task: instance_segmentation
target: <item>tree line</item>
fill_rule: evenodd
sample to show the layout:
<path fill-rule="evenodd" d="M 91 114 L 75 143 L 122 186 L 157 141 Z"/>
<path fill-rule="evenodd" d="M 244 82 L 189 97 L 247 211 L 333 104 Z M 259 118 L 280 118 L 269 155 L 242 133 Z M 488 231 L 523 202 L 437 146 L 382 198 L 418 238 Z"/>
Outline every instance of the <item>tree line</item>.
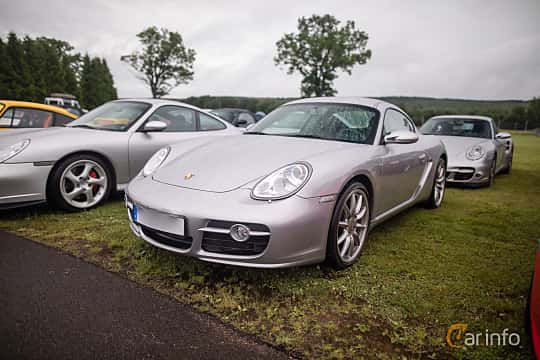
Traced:
<path fill-rule="evenodd" d="M 379 97 L 379 99 L 396 104 L 409 114 L 418 126 L 422 125 L 429 118 L 436 115 L 455 115 L 459 114 L 488 116 L 494 119 L 500 128 L 512 130 L 524 130 L 540 128 L 540 97 L 529 101 L 500 101 L 478 100 L 446 99 L 411 97 Z M 246 97 L 216 96 L 205 95 L 197 97 L 191 97 L 179 100 L 201 108 L 212 109 L 227 107 L 248 109 L 254 112 L 261 111 L 267 113 L 281 105 L 298 98 L 268 98 Z"/>
<path fill-rule="evenodd" d="M 83 55 L 73 52 L 74 48 L 67 42 L 51 38 L 43 37 L 32 38 L 28 36 L 20 37 L 10 31 L 6 39 L 0 38 L 0 93 L 0 98 L 5 99 L 41 102 L 51 93 L 68 93 L 76 96 L 83 107 L 91 109 L 103 103 L 118 98 L 112 75 L 105 59 L 96 57 L 91 57 L 87 54 Z"/>

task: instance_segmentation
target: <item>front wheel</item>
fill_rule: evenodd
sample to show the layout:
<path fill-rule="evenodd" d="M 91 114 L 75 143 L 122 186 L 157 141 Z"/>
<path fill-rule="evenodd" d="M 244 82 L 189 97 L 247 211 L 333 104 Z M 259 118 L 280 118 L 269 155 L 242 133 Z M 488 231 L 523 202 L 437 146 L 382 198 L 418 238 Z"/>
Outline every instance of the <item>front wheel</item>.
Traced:
<path fill-rule="evenodd" d="M 106 164 L 99 158 L 95 156 L 87 154 L 79 154 L 64 159 L 51 173 L 47 188 L 47 200 L 55 207 L 70 211 L 85 210 L 97 206 L 107 199 L 111 191 L 112 183 L 112 179 L 111 172 Z"/>
<path fill-rule="evenodd" d="M 369 228 L 370 210 L 369 194 L 365 186 L 357 181 L 349 185 L 344 191 L 340 197 L 335 207 L 328 236 L 327 251 L 327 259 L 336 269 L 340 270 L 352 265 L 357 261 L 360 256 L 367 238 Z"/>
<path fill-rule="evenodd" d="M 427 208 L 435 209 L 441 206 L 444 197 L 446 186 L 446 162 L 444 158 L 440 158 L 435 171 L 435 177 L 433 183 L 432 190 L 429 198 L 425 204 Z"/>

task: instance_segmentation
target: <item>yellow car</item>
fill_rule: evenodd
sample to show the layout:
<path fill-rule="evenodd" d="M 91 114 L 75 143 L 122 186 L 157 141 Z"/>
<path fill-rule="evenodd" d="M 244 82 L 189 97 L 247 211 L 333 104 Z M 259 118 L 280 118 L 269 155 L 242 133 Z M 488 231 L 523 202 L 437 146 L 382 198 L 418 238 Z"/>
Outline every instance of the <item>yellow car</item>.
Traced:
<path fill-rule="evenodd" d="M 67 124 L 77 118 L 77 116 L 60 107 L 37 103 L 20 101 L 0 100 L 0 130 L 5 130 L 13 128 L 45 128 L 53 126 L 59 126 Z"/>

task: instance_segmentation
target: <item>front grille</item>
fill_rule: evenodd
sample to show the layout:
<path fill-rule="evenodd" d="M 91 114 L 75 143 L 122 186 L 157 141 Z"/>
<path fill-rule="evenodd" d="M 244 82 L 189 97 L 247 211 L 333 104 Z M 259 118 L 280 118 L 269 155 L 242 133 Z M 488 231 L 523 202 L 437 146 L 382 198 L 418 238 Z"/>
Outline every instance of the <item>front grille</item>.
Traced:
<path fill-rule="evenodd" d="M 175 234 L 169 233 L 154 229 L 148 227 L 140 224 L 138 224 L 144 234 L 151 239 L 161 244 L 181 249 L 186 250 L 190 248 L 192 243 L 192 238 L 190 237 L 180 236 Z"/>
<path fill-rule="evenodd" d="M 247 256 L 251 256 L 260 254 L 266 249 L 271 235 L 251 235 L 247 241 L 243 242 L 238 242 L 231 238 L 229 234 L 205 231 L 203 234 L 202 244 L 201 246 L 203 250 L 210 252 L 230 255 Z M 238 223 L 233 222 L 212 220 L 208 222 L 207 226 L 213 228 L 218 228 L 227 230 L 233 225 Z M 269 232 L 269 228 L 263 224 L 245 223 L 241 223 L 250 229 L 250 231 Z"/>
<path fill-rule="evenodd" d="M 475 172 L 475 168 L 470 168 L 464 167 L 466 168 L 457 168 L 449 169 L 448 171 L 447 178 L 448 180 L 461 181 L 465 181 L 470 180 L 473 176 Z"/>

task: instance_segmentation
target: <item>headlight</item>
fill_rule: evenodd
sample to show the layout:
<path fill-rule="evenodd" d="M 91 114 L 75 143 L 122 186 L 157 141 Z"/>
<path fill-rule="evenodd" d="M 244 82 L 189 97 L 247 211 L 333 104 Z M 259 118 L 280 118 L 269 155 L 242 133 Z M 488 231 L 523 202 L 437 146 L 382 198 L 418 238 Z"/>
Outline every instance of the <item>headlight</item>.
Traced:
<path fill-rule="evenodd" d="M 24 150 L 30 143 L 30 139 L 25 139 L 10 146 L 4 149 L 0 150 L 0 163 L 4 162 L 18 154 Z"/>
<path fill-rule="evenodd" d="M 291 196 L 302 188 L 309 179 L 312 170 L 308 163 L 295 163 L 283 167 L 275 171 L 258 182 L 252 190 L 252 198 L 260 200 L 283 199 Z"/>
<path fill-rule="evenodd" d="M 155 172 L 161 165 L 167 157 L 170 151 L 170 147 L 166 147 L 159 150 L 151 157 L 145 165 L 142 172 L 143 176 L 148 176 Z"/>
<path fill-rule="evenodd" d="M 466 155 L 467 159 L 472 160 L 478 160 L 482 158 L 485 154 L 485 150 L 482 146 L 478 145 L 476 145 L 472 147 L 466 152 Z"/>

